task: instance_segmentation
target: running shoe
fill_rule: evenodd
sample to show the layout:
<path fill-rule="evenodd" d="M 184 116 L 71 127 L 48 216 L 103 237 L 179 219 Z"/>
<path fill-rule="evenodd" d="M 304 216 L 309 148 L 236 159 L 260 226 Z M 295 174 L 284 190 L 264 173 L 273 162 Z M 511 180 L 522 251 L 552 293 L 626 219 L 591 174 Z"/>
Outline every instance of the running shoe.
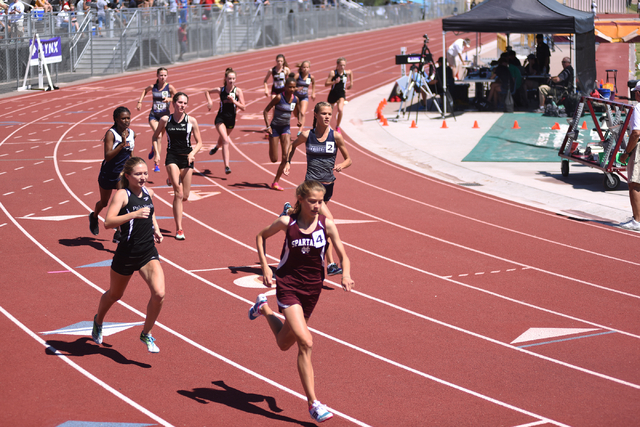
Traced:
<path fill-rule="evenodd" d="M 160 172 L 160 168 L 159 165 L 155 164 L 154 167 L 153 172 Z"/>
<path fill-rule="evenodd" d="M 636 221 L 633 217 L 628 221 L 620 224 L 620 227 L 626 229 L 634 231 L 640 231 L 640 222 Z"/>
<path fill-rule="evenodd" d="M 92 211 L 89 215 L 90 226 L 90 230 L 93 235 L 98 235 L 99 233 L 99 223 L 98 218 L 95 217 L 93 212 Z"/>
<path fill-rule="evenodd" d="M 119 229 L 116 229 L 113 238 L 113 243 L 119 244 L 121 239 L 121 234 Z"/>
<path fill-rule="evenodd" d="M 219 147 L 217 145 L 209 151 L 209 155 L 213 155 L 217 152 Z"/>
<path fill-rule="evenodd" d="M 277 182 L 273 182 L 275 183 L 272 183 L 271 188 L 272 189 L 279 191 L 284 191 L 284 187 L 283 189 Z"/>
<path fill-rule="evenodd" d="M 342 268 L 340 267 L 335 263 L 330 263 L 327 268 L 327 274 L 330 275 L 334 275 L 341 274 L 342 272 Z"/>
<path fill-rule="evenodd" d="M 282 213 L 278 216 L 280 217 L 288 215 L 288 210 L 292 208 L 291 204 L 288 202 L 287 201 L 284 205 Z"/>
<path fill-rule="evenodd" d="M 92 334 L 92 338 L 95 343 L 99 345 L 101 345 L 103 341 L 102 328 L 102 326 L 97 324 L 96 320 L 97 314 L 94 317 L 93 323 Z"/>
<path fill-rule="evenodd" d="M 147 348 L 150 353 L 157 353 L 160 351 L 156 344 L 155 343 L 155 338 L 152 337 L 151 333 L 146 334 L 143 332 L 141 332 L 140 339 L 147 347 Z"/>
<path fill-rule="evenodd" d="M 183 230 L 178 230 L 175 237 L 176 240 L 185 240 L 185 236 Z"/>
<path fill-rule="evenodd" d="M 260 308 L 265 304 L 267 304 L 267 297 L 263 294 L 259 294 L 256 300 L 256 303 L 250 308 L 249 313 L 249 318 L 250 320 L 254 320 L 260 316 L 262 315 Z"/>
<path fill-rule="evenodd" d="M 316 400 L 309 408 L 309 412 L 313 420 L 320 423 L 330 419 L 333 417 L 333 414 L 329 411 L 327 407 L 320 402 L 321 401 Z"/>
<path fill-rule="evenodd" d="M 227 175 L 231 173 L 231 171 L 230 167 L 226 166 L 225 167 L 225 174 L 227 174 Z"/>
<path fill-rule="evenodd" d="M 166 181 L 167 186 L 172 187 L 171 181 L 168 177 Z"/>
<path fill-rule="evenodd" d="M 341 134 L 341 130 L 338 126 L 336 129 L 336 132 Z"/>
<path fill-rule="evenodd" d="M 151 150 L 148 156 L 148 159 L 151 160 L 154 158 L 155 153 L 154 152 L 154 148 L 152 144 Z"/>

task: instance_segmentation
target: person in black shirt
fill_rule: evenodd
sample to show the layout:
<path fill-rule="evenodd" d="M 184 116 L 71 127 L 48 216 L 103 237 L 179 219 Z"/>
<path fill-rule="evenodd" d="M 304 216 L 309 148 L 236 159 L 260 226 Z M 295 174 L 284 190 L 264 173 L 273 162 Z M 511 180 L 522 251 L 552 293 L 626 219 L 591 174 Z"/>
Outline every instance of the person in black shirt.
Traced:
<path fill-rule="evenodd" d="M 544 41 L 544 36 L 541 34 L 537 34 L 536 39 L 537 46 L 536 49 L 536 62 L 538 67 L 537 70 L 539 74 L 545 74 L 549 72 L 550 68 L 550 57 L 551 55 L 549 47 Z"/>
<path fill-rule="evenodd" d="M 557 97 L 565 91 L 571 92 L 573 88 L 574 71 L 569 57 L 564 57 L 562 60 L 563 71 L 557 76 L 551 78 L 548 85 L 542 85 L 538 87 L 539 95 L 539 112 L 544 112 L 546 97 L 550 96 Z"/>

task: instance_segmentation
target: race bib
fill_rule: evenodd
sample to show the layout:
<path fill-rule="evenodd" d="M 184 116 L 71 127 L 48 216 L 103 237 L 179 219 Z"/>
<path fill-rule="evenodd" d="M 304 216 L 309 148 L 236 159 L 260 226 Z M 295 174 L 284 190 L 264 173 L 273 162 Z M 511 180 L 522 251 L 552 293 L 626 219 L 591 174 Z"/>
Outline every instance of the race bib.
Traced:
<path fill-rule="evenodd" d="M 310 85 L 311 84 L 311 80 L 310 77 L 307 77 L 306 80 L 305 79 L 307 85 Z"/>
<path fill-rule="evenodd" d="M 326 141 L 326 153 L 334 153 L 335 151 L 335 142 L 333 141 Z"/>
<path fill-rule="evenodd" d="M 168 96 L 170 96 L 170 92 L 168 91 L 163 91 L 161 92 L 163 99 L 170 97 Z"/>
<path fill-rule="evenodd" d="M 278 88 L 279 89 L 284 87 L 284 82 L 279 80 L 275 80 L 277 81 L 274 81 L 274 88 Z"/>
<path fill-rule="evenodd" d="M 312 235 L 313 243 L 315 248 L 319 248 L 324 247 L 326 243 L 324 231 L 323 230 L 319 230 L 312 233 Z"/>
<path fill-rule="evenodd" d="M 228 99 L 229 98 L 233 100 L 237 99 L 236 98 L 235 93 L 231 92 L 233 93 L 229 93 L 228 95 Z"/>
<path fill-rule="evenodd" d="M 155 102 L 153 105 L 153 110 L 156 112 L 161 112 L 165 110 L 166 108 L 166 104 L 163 102 Z"/>
<path fill-rule="evenodd" d="M 296 104 L 297 103 L 293 102 L 290 104 L 291 110 L 292 111 L 294 111 Z"/>
<path fill-rule="evenodd" d="M 342 82 L 345 83 L 347 82 L 347 76 L 346 74 L 342 76 Z"/>

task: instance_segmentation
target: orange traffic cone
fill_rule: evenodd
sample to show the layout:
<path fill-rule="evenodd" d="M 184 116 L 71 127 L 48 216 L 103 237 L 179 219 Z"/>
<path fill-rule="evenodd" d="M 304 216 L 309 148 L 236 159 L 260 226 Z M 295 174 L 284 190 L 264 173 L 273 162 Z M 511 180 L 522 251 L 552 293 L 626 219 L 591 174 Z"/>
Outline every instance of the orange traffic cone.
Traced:
<path fill-rule="evenodd" d="M 583 130 L 587 130 L 588 128 L 586 122 L 587 121 L 583 121 L 581 129 Z"/>
<path fill-rule="evenodd" d="M 388 122 L 386 118 L 383 117 L 382 120 L 382 126 L 388 126 Z"/>
<path fill-rule="evenodd" d="M 446 120 L 443 120 L 443 122 L 441 128 L 445 129 L 448 128 L 447 123 L 446 125 Z"/>
<path fill-rule="evenodd" d="M 385 99 L 383 99 L 382 102 L 383 105 L 386 105 L 387 104 L 387 100 Z"/>
<path fill-rule="evenodd" d="M 417 126 L 414 119 L 413 121 L 412 119 L 412 122 L 410 128 L 417 128 Z"/>
<path fill-rule="evenodd" d="M 551 129 L 554 130 L 560 130 L 560 126 L 558 122 L 555 122 L 555 123 L 552 127 Z"/>
<path fill-rule="evenodd" d="M 521 129 L 517 121 L 518 120 L 514 121 L 514 125 L 513 125 L 512 129 Z"/>
<path fill-rule="evenodd" d="M 384 116 L 383 115 L 381 111 L 379 109 L 377 112 L 377 116 L 378 120 L 382 120 Z"/>
<path fill-rule="evenodd" d="M 474 121 L 473 127 L 471 128 L 475 129 L 479 129 L 479 126 L 477 121 Z"/>

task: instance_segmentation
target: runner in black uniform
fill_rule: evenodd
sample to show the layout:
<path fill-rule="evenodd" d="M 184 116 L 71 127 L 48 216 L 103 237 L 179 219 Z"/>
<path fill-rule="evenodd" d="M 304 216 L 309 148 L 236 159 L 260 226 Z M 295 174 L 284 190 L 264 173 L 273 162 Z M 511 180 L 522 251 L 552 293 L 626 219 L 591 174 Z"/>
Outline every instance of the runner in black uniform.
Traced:
<path fill-rule="evenodd" d="M 173 212 L 177 230 L 176 240 L 185 240 L 182 226 L 183 202 L 188 200 L 190 189 L 195 157 L 202 145 L 198 124 L 195 118 L 187 115 L 186 110 L 188 102 L 188 95 L 178 91 L 173 98 L 173 115 L 162 117 L 152 139 L 155 148 L 156 162 L 160 162 L 159 147 L 160 135 L 165 129 L 167 134 L 167 155 L 165 161 L 166 168 L 174 191 Z M 192 134 L 196 142 L 195 147 L 191 143 Z"/>
<path fill-rule="evenodd" d="M 242 90 L 235 85 L 237 76 L 235 72 L 232 68 L 227 68 L 225 72 L 224 86 L 219 88 L 215 88 L 209 91 L 205 91 L 209 112 L 213 104 L 210 94 L 218 93 L 220 97 L 220 107 L 214 122 L 219 135 L 217 143 L 208 153 L 213 156 L 222 145 L 222 155 L 225 168 L 225 174 L 230 174 L 231 172 L 229 160 L 230 134 L 235 126 L 237 108 L 245 111 L 245 104 Z"/>
<path fill-rule="evenodd" d="M 249 310 L 249 318 L 253 320 L 261 315 L 265 316 L 281 350 L 286 351 L 294 344 L 298 343 L 298 370 L 303 387 L 308 400 L 310 414 L 315 421 L 321 422 L 330 418 L 334 415 L 316 399 L 314 384 L 314 374 L 311 362 L 311 355 L 313 339 L 308 328 L 307 323 L 318 300 L 324 278 L 324 254 L 327 240 L 332 241 L 341 260 L 344 271 L 341 283 L 344 290 L 349 292 L 354 286 L 354 281 L 350 277 L 350 264 L 334 222 L 319 213 L 324 193 L 324 187 L 316 181 L 306 181 L 296 188 L 297 203 L 288 216 L 279 217 L 275 222 L 258 233 L 256 240 L 263 276 L 263 282 L 268 287 L 276 286 L 277 303 L 285 318 L 284 323 L 275 315 L 269 306 L 265 295 L 259 295 L 254 306 Z M 285 232 L 286 236 L 275 278 L 266 258 L 266 240 L 280 231 Z"/>
<path fill-rule="evenodd" d="M 269 154 L 270 160 L 274 163 L 278 161 L 278 145 L 280 145 L 282 156 L 281 161 L 271 186 L 272 190 L 285 191 L 278 183 L 284 169 L 286 161 L 286 154 L 291 143 L 290 124 L 292 113 L 296 115 L 298 119 L 298 125 L 300 125 L 300 112 L 296 96 L 294 94 L 296 87 L 296 80 L 292 73 L 286 81 L 284 92 L 274 97 L 263 111 L 263 116 L 269 132 Z M 270 124 L 268 122 L 268 111 L 274 108 L 273 118 Z"/>
<path fill-rule="evenodd" d="M 310 61 L 307 60 L 298 65 L 298 73 L 296 76 L 296 83 L 297 85 L 295 95 L 299 98 L 300 120 L 300 126 L 297 133 L 299 136 L 304 127 L 309 98 L 315 101 L 315 79 L 310 73 Z"/>
<path fill-rule="evenodd" d="M 285 82 L 291 71 L 283 54 L 278 54 L 276 57 L 276 65 L 272 68 L 268 70 L 264 80 L 264 84 L 265 96 L 273 98 L 273 97 L 284 92 Z M 268 85 L 268 81 L 271 76 L 273 79 L 273 84 L 270 91 Z"/>
<path fill-rule="evenodd" d="M 100 196 L 100 200 L 96 204 L 93 212 L 89 213 L 90 230 L 93 235 L 99 235 L 99 224 L 98 217 L 102 209 L 108 205 L 113 190 L 118 188 L 118 184 L 125 162 L 133 155 L 135 143 L 135 132 L 129 128 L 131 116 L 130 112 L 126 107 L 120 106 L 113 111 L 114 124 L 106 133 L 104 139 L 104 159 L 102 163 L 98 179 Z M 117 227 L 113 239 L 113 243 L 118 243 L 120 238 L 120 233 Z"/>
<path fill-rule="evenodd" d="M 147 86 L 143 91 L 136 107 L 139 112 L 141 110 L 142 102 L 148 92 L 152 92 L 152 106 L 148 117 L 149 125 L 154 133 L 161 117 L 166 116 L 170 114 L 170 106 L 171 100 L 176 91 L 174 87 L 167 82 L 168 72 L 166 68 L 162 67 L 157 69 L 157 79 L 154 85 Z M 150 160 L 154 158 L 154 147 L 152 146 L 149 155 Z M 154 164 L 154 172 L 160 172 L 159 164 Z"/>
<path fill-rule="evenodd" d="M 337 103 L 336 127 L 336 131 L 340 133 L 340 125 L 342 118 L 344 106 L 346 99 L 346 89 L 351 89 L 354 81 L 353 71 L 349 70 L 346 70 L 346 59 L 342 57 L 337 59 L 337 65 L 336 70 L 331 71 L 325 83 L 325 86 L 332 86 L 328 98 L 328 102 L 334 107 Z"/>
<path fill-rule="evenodd" d="M 110 288 L 101 297 L 97 313 L 94 317 L 92 335 L 93 340 L 99 345 L 103 342 L 102 327 L 105 316 L 109 310 L 122 296 L 134 271 L 138 271 L 151 290 L 151 296 L 147 309 L 147 315 L 140 338 L 150 352 L 155 353 L 160 352 L 150 332 L 161 310 L 165 294 L 164 275 L 154 243 L 160 243 L 163 238 L 155 217 L 152 199 L 154 192 L 145 187 L 148 177 L 148 171 L 144 160 L 138 157 L 132 157 L 125 163 L 121 177 L 121 189 L 117 191 L 108 208 L 105 221 L 105 227 L 110 228 L 120 227 L 122 231 L 122 238 L 117 248 L 112 262 L 110 276 Z"/>
<path fill-rule="evenodd" d="M 352 162 L 342 136 L 331 129 L 330 124 L 332 112 L 331 105 L 326 102 L 319 102 L 314 109 L 314 118 L 313 129 L 303 132 L 290 147 L 286 157 L 287 161 L 283 173 L 288 177 L 290 170 L 292 157 L 297 147 L 306 144 L 307 168 L 305 180 L 313 180 L 321 182 L 326 189 L 320 213 L 333 221 L 333 216 L 328 208 L 328 204 L 332 197 L 336 178 L 333 172 L 340 172 L 350 166 Z M 327 275 L 341 274 L 342 270 L 334 260 L 330 242 L 326 253 L 327 263 Z M 342 163 L 335 165 L 338 149 L 344 159 Z"/>

